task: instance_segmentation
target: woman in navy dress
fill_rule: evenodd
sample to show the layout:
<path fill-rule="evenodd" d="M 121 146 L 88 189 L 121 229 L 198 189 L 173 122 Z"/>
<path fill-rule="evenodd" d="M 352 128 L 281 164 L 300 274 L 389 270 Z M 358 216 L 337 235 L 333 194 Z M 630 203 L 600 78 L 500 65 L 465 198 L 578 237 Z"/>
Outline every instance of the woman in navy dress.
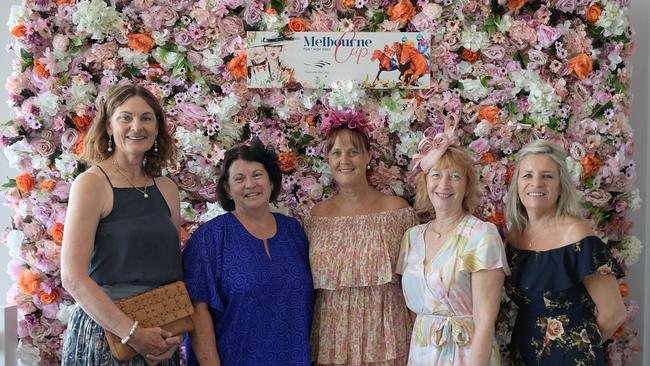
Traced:
<path fill-rule="evenodd" d="M 506 216 L 509 227 L 507 257 L 513 274 L 506 279 L 506 292 L 518 306 L 518 313 L 511 337 L 510 356 L 513 365 L 546 365 L 550 366 L 575 365 L 604 365 L 603 342 L 609 338 L 625 319 L 625 307 L 616 281 L 623 273 L 606 246 L 593 232 L 587 223 L 580 219 L 578 198 L 565 163 L 566 154 L 558 145 L 544 140 L 537 140 L 523 147 L 519 152 L 516 169 L 508 193 Z"/>
<path fill-rule="evenodd" d="M 299 222 L 293 218 L 269 211 L 269 204 L 278 197 L 281 185 L 281 175 L 274 152 L 265 148 L 257 139 L 248 146 L 244 145 L 227 151 L 223 165 L 223 174 L 219 180 L 217 188 L 221 206 L 229 213 L 217 217 L 202 225 L 191 237 L 183 254 L 184 279 L 195 308 L 193 317 L 195 329 L 189 336 L 189 365 L 218 365 L 227 366 L 261 366 L 310 365 L 309 336 L 313 305 L 313 290 L 309 264 L 307 238 Z"/>

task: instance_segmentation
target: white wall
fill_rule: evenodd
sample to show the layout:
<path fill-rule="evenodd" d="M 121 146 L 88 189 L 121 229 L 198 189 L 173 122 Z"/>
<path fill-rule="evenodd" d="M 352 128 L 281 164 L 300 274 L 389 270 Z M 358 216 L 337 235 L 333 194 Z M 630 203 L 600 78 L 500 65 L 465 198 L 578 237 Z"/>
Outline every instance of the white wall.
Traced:
<path fill-rule="evenodd" d="M 650 3 L 646 0 L 632 0 L 630 15 L 637 32 L 637 51 L 632 61 L 634 68 L 632 87 L 632 91 L 635 97 L 632 107 L 631 124 L 635 132 L 636 146 L 636 155 L 638 179 L 636 185 L 640 188 L 644 203 L 642 209 L 634 215 L 636 226 L 635 233 L 647 247 L 650 236 L 650 191 L 648 187 L 650 180 L 650 163 L 648 143 L 650 142 L 650 130 L 648 126 L 650 111 L 649 89 L 650 77 L 648 70 L 650 63 L 649 47 L 650 43 Z M 633 328 L 638 330 L 645 350 L 650 350 L 650 337 L 642 337 L 650 332 L 650 291 L 646 291 L 645 281 L 646 275 L 646 268 L 650 268 L 650 250 L 644 250 L 644 255 L 638 263 L 631 268 L 630 276 L 631 298 L 639 302 L 642 307 L 642 312 L 636 319 Z M 6 104 L 7 94 L 3 87 L 5 79 L 10 73 L 13 56 L 0 50 L 0 123 L 11 118 L 10 111 Z M 0 304 L 0 308 L 4 308 L 5 300 L 5 295 L 11 283 L 6 271 L 6 266 L 9 258 L 7 249 L 4 245 L 0 245 Z M 21 0 L 3 0 L 2 9 L 4 14 L 0 19 L 0 43 L 3 47 L 11 41 L 11 37 L 4 25 L 8 15 L 8 10 L 11 5 L 20 4 Z M 9 168 L 5 158 L 0 157 L 0 176 L 4 181 L 8 177 L 13 177 L 18 173 Z M 2 205 L 0 209 L 0 227 L 10 225 L 11 211 Z M 631 365 L 635 366 L 650 365 L 650 352 L 642 352 Z M 0 328 L 0 339 L 5 330 Z"/>

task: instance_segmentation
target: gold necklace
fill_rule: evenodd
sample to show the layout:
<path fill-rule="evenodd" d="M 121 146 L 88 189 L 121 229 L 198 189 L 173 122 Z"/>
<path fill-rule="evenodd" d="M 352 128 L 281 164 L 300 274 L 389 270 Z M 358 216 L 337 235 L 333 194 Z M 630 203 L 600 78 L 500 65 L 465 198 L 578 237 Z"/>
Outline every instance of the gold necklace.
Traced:
<path fill-rule="evenodd" d="M 117 162 L 114 157 L 113 157 L 112 161 L 115 166 L 116 167 L 119 174 L 124 178 L 125 178 L 130 185 L 139 192 L 143 194 L 143 196 L 146 200 L 149 196 L 146 192 L 147 186 L 145 183 L 144 189 L 141 189 L 136 186 L 128 177 L 122 169 Z"/>
<path fill-rule="evenodd" d="M 528 244 L 528 248 L 530 251 L 533 247 L 533 243 L 535 239 L 536 240 L 543 232 L 535 235 L 530 239 Z"/>
<path fill-rule="evenodd" d="M 458 225 L 464 216 L 465 215 L 463 215 L 452 224 L 450 229 L 444 231 L 437 232 L 434 228 L 432 224 L 431 229 L 435 235 L 436 238 L 439 239 L 444 235 L 454 230 Z"/>

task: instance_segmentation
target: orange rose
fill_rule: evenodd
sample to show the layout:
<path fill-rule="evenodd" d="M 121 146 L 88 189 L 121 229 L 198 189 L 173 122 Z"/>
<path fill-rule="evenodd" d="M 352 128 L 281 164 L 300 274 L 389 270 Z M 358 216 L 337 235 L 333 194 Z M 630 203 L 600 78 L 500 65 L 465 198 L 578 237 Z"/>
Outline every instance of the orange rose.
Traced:
<path fill-rule="evenodd" d="M 478 115 L 478 120 L 481 121 L 485 120 L 489 122 L 491 124 L 495 124 L 497 121 L 497 116 L 500 111 L 499 107 L 493 106 L 484 106 L 479 108 Z"/>
<path fill-rule="evenodd" d="M 628 297 L 630 292 L 628 284 L 626 282 L 622 282 L 620 283 L 619 284 L 619 290 L 621 294 L 622 297 Z"/>
<path fill-rule="evenodd" d="M 616 338 L 620 337 L 624 334 L 625 330 L 624 324 L 622 324 L 612 335 L 612 337 Z"/>
<path fill-rule="evenodd" d="M 356 1 L 354 0 L 342 0 L 342 3 L 343 7 L 350 9 L 354 9 L 356 5 Z"/>
<path fill-rule="evenodd" d="M 278 155 L 278 160 L 280 169 L 283 173 L 287 173 L 291 172 L 294 168 L 296 163 L 296 153 L 292 151 L 287 151 L 289 152 L 280 152 Z"/>
<path fill-rule="evenodd" d="M 271 15 L 276 15 L 278 14 L 276 10 L 271 7 L 268 7 L 265 11 L 266 14 Z"/>
<path fill-rule="evenodd" d="M 22 192 L 26 194 L 31 192 L 34 187 L 36 183 L 34 179 L 31 175 L 27 173 L 23 173 L 23 174 L 17 176 L 15 180 L 17 188 Z"/>
<path fill-rule="evenodd" d="M 242 51 L 241 53 L 228 62 L 227 66 L 234 78 L 239 79 L 244 79 L 248 77 L 246 62 L 246 51 Z"/>
<path fill-rule="evenodd" d="M 46 304 L 51 304 L 55 302 L 59 299 L 59 296 L 56 290 L 52 290 L 49 294 L 43 291 L 40 291 L 39 296 L 41 303 Z"/>
<path fill-rule="evenodd" d="M 307 24 L 304 19 L 298 17 L 290 18 L 290 19 L 288 23 L 288 29 L 293 32 L 304 32 L 308 30 L 307 28 Z"/>
<path fill-rule="evenodd" d="M 502 212 L 498 212 L 488 217 L 487 220 L 495 225 L 499 226 L 503 226 L 505 223 L 505 218 L 503 213 Z"/>
<path fill-rule="evenodd" d="M 472 52 L 471 50 L 467 49 L 463 49 L 462 56 L 463 59 L 468 62 L 473 63 L 477 61 L 479 57 L 479 52 Z"/>
<path fill-rule="evenodd" d="M 400 25 L 404 26 L 408 20 L 410 20 L 415 14 L 415 8 L 410 0 L 399 0 L 397 4 L 388 7 L 387 14 L 391 21 L 399 21 Z"/>
<path fill-rule="evenodd" d="M 512 10 L 515 9 L 520 9 L 526 2 L 526 0 L 508 0 L 507 4 L 508 8 Z"/>
<path fill-rule="evenodd" d="M 589 23 L 594 24 L 596 23 L 600 16 L 602 11 L 601 7 L 598 4 L 594 3 L 588 7 L 586 14 L 586 19 Z"/>
<path fill-rule="evenodd" d="M 189 234 L 186 227 L 182 226 L 181 225 L 180 238 L 181 242 L 186 242 L 189 238 Z"/>
<path fill-rule="evenodd" d="M 57 244 L 61 245 L 63 239 L 64 231 L 64 225 L 60 223 L 56 223 L 52 229 L 51 234 L 54 240 Z"/>
<path fill-rule="evenodd" d="M 153 39 L 150 35 L 143 33 L 133 33 L 128 35 L 128 40 L 129 38 L 128 44 L 129 48 L 134 50 L 145 54 L 149 53 L 151 49 L 156 45 Z"/>
<path fill-rule="evenodd" d="M 56 184 L 57 183 L 53 180 L 42 180 L 39 184 L 41 188 L 47 191 L 51 191 L 55 188 Z"/>
<path fill-rule="evenodd" d="M 11 34 L 15 37 L 20 38 L 25 36 L 26 34 L 26 28 L 25 26 L 22 22 L 18 24 L 11 29 Z"/>
<path fill-rule="evenodd" d="M 592 69 L 592 62 L 589 56 L 583 53 L 570 59 L 568 67 L 568 72 L 574 71 L 580 79 L 585 79 L 591 73 Z"/>
<path fill-rule="evenodd" d="M 481 155 L 480 160 L 481 163 L 486 164 L 492 163 L 496 160 L 494 156 L 491 152 L 486 152 L 486 153 Z"/>
<path fill-rule="evenodd" d="M 69 4 L 73 4 L 77 1 L 75 0 L 56 0 L 56 4 L 60 6 Z"/>
<path fill-rule="evenodd" d="M 39 291 L 40 275 L 36 273 L 34 273 L 29 270 L 25 269 L 20 274 L 17 279 L 17 285 L 21 292 L 27 295 L 33 296 Z"/>
<path fill-rule="evenodd" d="M 92 120 L 89 116 L 85 115 L 80 115 L 82 116 L 76 115 L 78 116 L 73 117 L 73 122 L 76 128 L 81 131 L 86 131 L 90 125 L 92 121 Z"/>
<path fill-rule="evenodd" d="M 73 149 L 73 153 L 78 156 L 82 155 L 84 151 L 85 139 L 85 132 L 82 132 L 79 137 Z"/>
<path fill-rule="evenodd" d="M 596 157 L 595 153 L 588 153 L 582 158 L 581 163 L 583 170 L 583 178 L 587 178 L 592 176 L 603 164 L 601 160 Z"/>
<path fill-rule="evenodd" d="M 310 114 L 305 117 L 305 120 L 308 125 L 312 127 L 315 126 L 315 120 L 314 122 L 315 116 Z"/>
<path fill-rule="evenodd" d="M 38 60 L 34 60 L 34 72 L 39 76 L 43 78 L 48 78 L 50 75 L 49 71 L 46 69 L 46 65 L 39 60 L 37 59 Z"/>

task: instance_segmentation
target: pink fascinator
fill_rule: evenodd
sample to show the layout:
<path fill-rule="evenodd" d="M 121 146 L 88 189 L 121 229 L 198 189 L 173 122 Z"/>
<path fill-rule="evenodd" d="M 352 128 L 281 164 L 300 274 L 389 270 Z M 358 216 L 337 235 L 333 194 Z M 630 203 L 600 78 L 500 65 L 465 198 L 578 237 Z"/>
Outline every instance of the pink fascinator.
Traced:
<path fill-rule="evenodd" d="M 322 132 L 327 137 L 332 130 L 342 126 L 346 126 L 351 129 L 355 129 L 360 131 L 369 138 L 372 131 L 372 127 L 365 113 L 351 110 L 338 111 L 334 110 L 329 112 L 322 122 Z"/>
<path fill-rule="evenodd" d="M 445 119 L 444 132 L 438 134 L 433 138 L 425 136 L 420 142 L 418 146 L 418 152 L 412 157 L 413 165 L 412 172 L 420 168 L 425 172 L 431 169 L 447 150 L 451 146 L 461 147 L 458 138 L 453 134 L 458 124 L 458 120 L 451 118 Z"/>

